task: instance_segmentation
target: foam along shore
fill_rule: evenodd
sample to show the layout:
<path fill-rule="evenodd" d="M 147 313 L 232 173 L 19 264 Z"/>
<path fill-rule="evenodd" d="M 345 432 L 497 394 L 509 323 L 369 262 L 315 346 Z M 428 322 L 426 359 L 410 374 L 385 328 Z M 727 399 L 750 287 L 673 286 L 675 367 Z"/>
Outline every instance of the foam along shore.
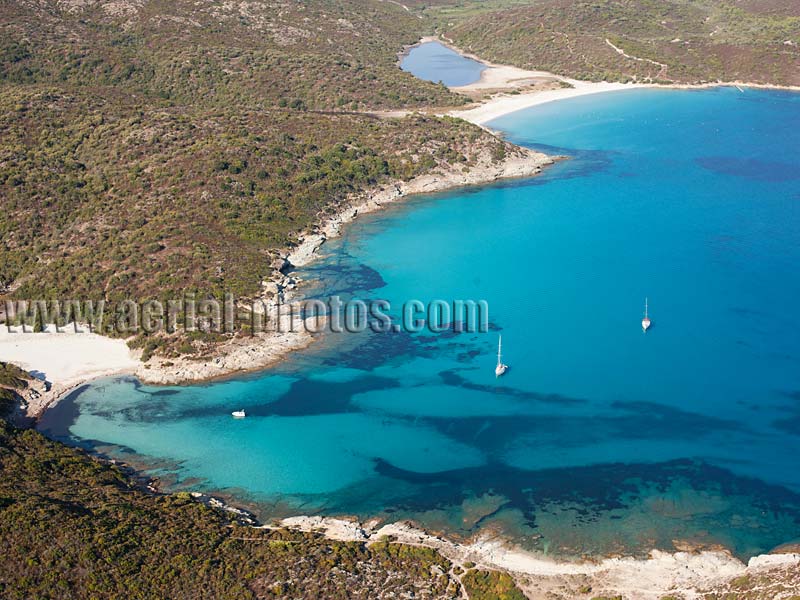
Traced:
<path fill-rule="evenodd" d="M 26 332 L 20 327 L 8 327 L 4 325 L 0 327 L 0 361 L 11 362 L 30 372 L 37 379 L 45 382 L 38 391 L 32 389 L 25 399 L 27 403 L 27 417 L 37 417 L 58 397 L 90 379 L 122 373 L 132 373 L 140 364 L 123 339 L 115 339 L 89 332 L 87 325 L 76 329 L 74 325 L 67 325 L 57 332 L 52 324 L 41 332 L 33 333 L 29 327 Z"/>
<path fill-rule="evenodd" d="M 643 600 L 659 600 L 667 595 L 677 593 L 682 598 L 702 598 L 703 593 L 720 589 L 733 580 L 748 577 L 779 577 L 800 567 L 800 553 L 769 554 L 753 557 L 745 564 L 726 551 L 716 550 L 667 552 L 654 550 L 647 559 L 625 558 L 608 558 L 580 562 L 558 561 L 515 547 L 496 537 L 481 537 L 470 543 L 460 544 L 426 532 L 407 522 L 399 522 L 382 525 L 377 519 L 363 523 L 353 520 L 310 516 L 283 518 L 276 526 L 310 532 L 320 532 L 330 539 L 371 543 L 388 538 L 400 543 L 434 548 L 447 558 L 462 567 L 467 563 L 473 563 L 480 568 L 497 569 L 510 572 L 530 600 L 583 597 L 590 589 L 593 597 L 606 595 Z"/>

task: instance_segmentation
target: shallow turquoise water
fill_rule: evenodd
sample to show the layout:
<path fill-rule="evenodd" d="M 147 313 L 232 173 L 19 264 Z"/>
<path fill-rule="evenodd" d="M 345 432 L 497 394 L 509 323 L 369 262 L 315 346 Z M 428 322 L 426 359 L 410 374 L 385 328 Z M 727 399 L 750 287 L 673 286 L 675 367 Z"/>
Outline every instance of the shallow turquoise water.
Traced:
<path fill-rule="evenodd" d="M 320 281 L 312 293 L 390 299 L 395 307 L 409 299 L 487 299 L 493 331 L 481 334 L 447 333 L 332 335 L 279 368 L 245 378 L 202 386 L 166 388 L 143 387 L 130 378 L 104 380 L 85 387 L 46 415 L 41 429 L 149 467 L 175 485 L 224 491 L 258 504 L 264 514 L 318 513 L 415 518 L 427 527 L 465 536 L 493 526 L 526 546 L 562 555 L 670 548 L 674 539 L 723 544 L 745 557 L 800 537 L 800 320 L 793 304 L 800 291 L 800 98 L 791 93 L 717 89 L 700 91 L 627 91 L 546 104 L 495 121 L 513 141 L 572 156 L 539 178 L 411 200 L 402 207 L 363 218 L 327 247 L 327 256 L 301 275 Z M 493 372 L 498 331 L 502 331 L 508 375 L 496 381 Z M 649 296 L 653 328 L 643 335 L 640 323 L 644 297 Z M 250 417 L 232 420 L 229 411 L 244 407 Z"/>
<path fill-rule="evenodd" d="M 466 85 L 479 81 L 482 71 L 487 68 L 483 63 L 463 56 L 438 42 L 427 42 L 411 49 L 401 61 L 401 69 L 409 72 L 419 78 L 437 83 L 441 81 L 445 85 L 449 87 Z"/>

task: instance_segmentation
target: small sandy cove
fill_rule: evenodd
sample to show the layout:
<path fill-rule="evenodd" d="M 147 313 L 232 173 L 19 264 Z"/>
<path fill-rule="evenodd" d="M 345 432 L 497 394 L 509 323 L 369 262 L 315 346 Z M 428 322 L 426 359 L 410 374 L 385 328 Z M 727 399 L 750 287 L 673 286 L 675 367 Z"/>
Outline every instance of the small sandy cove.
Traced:
<path fill-rule="evenodd" d="M 83 330 L 76 332 L 74 326 L 65 327 L 58 333 L 51 324 L 44 332 L 34 333 L 29 329 L 24 333 L 20 327 L 8 327 L 0 324 L 0 361 L 14 363 L 33 374 L 36 378 L 46 380 L 51 386 L 46 393 L 28 401 L 28 416 L 37 417 L 56 399 L 71 389 L 93 378 L 134 371 L 140 364 L 139 360 L 132 354 L 124 340 L 110 338 Z"/>
<path fill-rule="evenodd" d="M 27 417 L 35 419 L 67 392 L 94 378 L 116 374 L 130 373 L 147 383 L 169 385 L 202 381 L 265 368 L 285 358 L 292 352 L 306 347 L 313 341 L 313 334 L 299 322 L 290 328 L 286 322 L 281 330 L 265 332 L 252 337 L 234 338 L 220 346 L 216 355 L 203 360 L 155 357 L 145 364 L 138 359 L 142 351 L 130 351 L 125 340 L 109 338 L 88 332 L 88 326 L 80 326 L 81 333 L 76 333 L 73 325 L 65 326 L 58 333 L 51 324 L 43 333 L 22 332 L 20 328 L 10 328 L 0 324 L 0 361 L 14 363 L 48 382 L 49 390 L 28 394 L 25 412 Z M 505 178 L 534 176 L 554 161 L 549 156 L 521 147 L 498 164 L 486 154 L 467 171 L 459 165 L 439 169 L 406 182 L 396 181 L 354 197 L 341 211 L 301 238 L 302 242 L 284 257 L 294 267 L 302 266 L 313 260 L 326 240 L 339 235 L 341 227 L 362 215 L 397 203 L 412 195 L 442 191 L 457 187 L 482 184 Z M 284 302 L 290 302 L 293 296 L 285 295 Z"/>
<path fill-rule="evenodd" d="M 459 544 L 428 534 L 405 522 L 383 525 L 317 517 L 299 517 L 283 520 L 281 526 L 322 532 L 334 539 L 372 542 L 389 535 L 399 542 L 433 547 L 458 564 L 473 562 L 479 566 L 512 571 L 530 599 L 586 597 L 586 589 L 592 589 L 589 598 L 603 592 L 624 594 L 625 598 L 653 600 L 675 591 L 683 598 L 701 598 L 702 591 L 742 576 L 770 576 L 783 570 L 799 568 L 800 554 L 764 555 L 751 559 L 747 565 L 723 551 L 683 552 L 670 553 L 654 551 L 648 560 L 608 558 L 591 562 L 558 562 L 515 548 L 496 538 L 479 539 L 469 544 Z M 50 391 L 29 402 L 28 415 L 36 417 L 66 392 L 93 378 L 122 373 L 134 373 L 143 380 L 166 384 L 197 380 L 265 366 L 289 352 L 306 346 L 311 340 L 308 334 L 282 339 L 258 339 L 236 346 L 236 351 L 207 364 L 143 365 L 123 340 L 67 329 L 62 332 L 25 333 L 0 325 L 0 361 L 11 361 L 50 383 Z M 475 106 L 446 113 L 482 126 L 500 116 L 536 105 L 586 95 L 661 85 L 576 81 L 540 71 L 532 71 L 481 61 L 488 65 L 479 82 L 453 89 L 477 100 Z M 326 239 L 338 235 L 340 227 L 360 215 L 377 210 L 413 194 L 434 192 L 460 186 L 487 183 L 504 177 L 530 177 L 554 161 L 545 155 L 524 149 L 501 165 L 481 165 L 467 174 L 459 170 L 432 173 L 409 182 L 397 182 L 372 192 L 308 234 L 287 258 L 296 267 L 310 262 Z M 389 116 L 400 117 L 407 111 L 399 111 Z"/>
<path fill-rule="evenodd" d="M 582 81 L 539 70 L 528 70 L 512 66 L 492 63 L 462 50 L 443 38 L 425 37 L 419 43 L 436 41 L 466 57 L 481 62 L 487 66 L 477 82 L 463 86 L 451 87 L 453 91 L 467 95 L 477 103 L 469 108 L 450 110 L 447 114 L 483 126 L 490 121 L 504 115 L 550 102 L 594 94 L 646 88 L 671 89 L 699 89 L 723 86 L 733 86 L 744 92 L 744 88 L 777 89 L 795 91 L 800 91 L 800 86 L 779 86 L 738 81 L 726 82 L 712 82 L 700 84 L 677 84 L 598 82 Z"/>
<path fill-rule="evenodd" d="M 20 327 L 0 326 L 0 359 L 4 362 L 13 362 L 32 373 L 67 386 L 90 377 L 134 369 L 140 363 L 131 353 L 124 340 L 111 338 L 86 331 L 76 332 L 72 326 L 66 327 L 57 333 L 52 325 L 44 332 L 32 333 L 29 327 L 27 332 L 23 332 Z"/>

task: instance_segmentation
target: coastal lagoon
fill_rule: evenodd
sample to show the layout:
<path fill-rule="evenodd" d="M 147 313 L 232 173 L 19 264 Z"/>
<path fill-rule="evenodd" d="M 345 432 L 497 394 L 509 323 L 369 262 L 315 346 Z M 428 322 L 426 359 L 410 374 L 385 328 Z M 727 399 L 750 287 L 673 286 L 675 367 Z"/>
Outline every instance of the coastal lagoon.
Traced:
<path fill-rule="evenodd" d="M 483 71 L 487 68 L 485 64 L 473 59 L 466 57 L 442 44 L 434 41 L 425 43 L 412 47 L 401 60 L 401 69 L 410 73 L 421 79 L 436 83 L 440 82 L 449 87 L 462 86 L 477 82 L 480 78 Z"/>
<path fill-rule="evenodd" d="M 104 379 L 82 387 L 45 414 L 39 426 L 45 433 L 128 461 L 162 478 L 168 488 L 221 492 L 257 508 L 262 517 L 313 514 L 413 519 L 425 527 L 455 537 L 496 530 L 525 547 L 560 556 L 645 552 L 651 548 L 723 545 L 744 558 L 800 538 L 800 314 L 794 307 L 800 283 L 800 94 L 718 88 L 699 91 L 633 90 L 570 99 L 511 114 L 491 123 L 516 143 L 571 157 L 535 178 L 417 198 L 383 212 L 364 216 L 323 247 L 323 258 L 301 271 L 309 295 L 389 300 L 395 308 L 410 299 L 486 299 L 490 306 L 490 332 L 326 334 L 316 345 L 269 371 L 207 385 L 165 388 L 145 386 L 130 378 Z M 509 373 L 495 379 L 495 353 L 500 332 Z M 646 296 L 653 327 L 645 335 L 640 326 Z M 247 419 L 232 420 L 231 410 L 246 409 Z"/>

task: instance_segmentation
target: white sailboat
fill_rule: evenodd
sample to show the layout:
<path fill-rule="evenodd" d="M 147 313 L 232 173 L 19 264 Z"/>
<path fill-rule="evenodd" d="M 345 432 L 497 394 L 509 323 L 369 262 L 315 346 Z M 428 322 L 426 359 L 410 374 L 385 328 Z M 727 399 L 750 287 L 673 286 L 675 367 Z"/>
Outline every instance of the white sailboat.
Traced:
<path fill-rule="evenodd" d="M 645 302 L 645 308 L 644 317 L 642 321 L 642 328 L 645 333 L 651 325 L 651 322 L 648 316 L 648 301 L 646 297 Z"/>
<path fill-rule="evenodd" d="M 234 411 L 231 413 L 234 418 L 245 418 L 247 413 L 243 410 L 237 410 L 239 411 Z"/>
<path fill-rule="evenodd" d="M 508 368 L 508 366 L 502 362 L 501 350 L 502 344 L 502 336 L 499 336 L 498 349 L 497 365 L 495 370 L 496 378 L 504 374 Z"/>

